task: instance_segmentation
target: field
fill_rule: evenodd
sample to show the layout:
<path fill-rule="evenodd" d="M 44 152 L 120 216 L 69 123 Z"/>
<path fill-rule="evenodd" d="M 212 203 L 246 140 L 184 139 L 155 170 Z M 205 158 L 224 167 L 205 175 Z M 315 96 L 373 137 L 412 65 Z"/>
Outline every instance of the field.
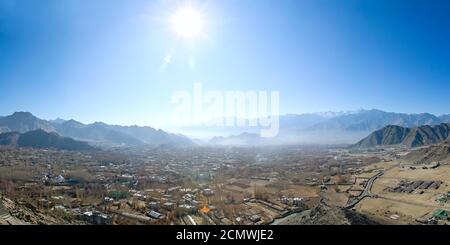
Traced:
<path fill-rule="evenodd" d="M 450 189 L 450 165 L 444 165 L 434 169 L 423 169 L 419 167 L 413 169 L 400 165 L 387 170 L 383 176 L 376 180 L 372 189 L 372 193 L 376 195 L 376 198 L 366 198 L 356 206 L 357 211 L 382 219 L 389 223 L 398 224 L 412 224 L 417 223 L 417 220 L 429 214 L 439 208 L 450 208 L 450 203 L 440 204 L 436 200 L 439 196 L 447 193 Z M 401 180 L 410 181 L 415 181 L 419 180 L 428 181 L 443 181 L 438 189 L 430 188 L 423 190 L 422 194 L 414 192 L 412 193 L 398 193 L 389 191 L 389 188 L 393 188 L 397 186 Z"/>

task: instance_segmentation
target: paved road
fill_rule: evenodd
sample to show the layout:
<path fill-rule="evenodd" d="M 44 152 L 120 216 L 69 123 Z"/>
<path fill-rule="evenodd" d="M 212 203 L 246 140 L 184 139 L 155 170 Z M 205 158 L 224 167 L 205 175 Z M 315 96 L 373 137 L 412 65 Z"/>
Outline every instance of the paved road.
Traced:
<path fill-rule="evenodd" d="M 374 181 L 385 173 L 384 172 L 383 170 L 372 177 L 368 180 L 364 189 L 362 193 L 357 197 L 347 204 L 344 208 L 349 209 L 353 208 L 353 207 L 366 197 L 368 197 L 372 196 L 371 191 Z"/>
<path fill-rule="evenodd" d="M 390 170 L 401 165 L 398 162 L 397 164 L 390 166 L 388 169 L 384 170 L 381 171 L 369 179 L 364 190 L 363 191 L 360 195 L 345 206 L 344 208 L 350 209 L 352 208 L 366 197 L 372 197 L 373 195 L 371 192 L 372 187 L 376 179 L 383 175 L 385 172 Z"/>

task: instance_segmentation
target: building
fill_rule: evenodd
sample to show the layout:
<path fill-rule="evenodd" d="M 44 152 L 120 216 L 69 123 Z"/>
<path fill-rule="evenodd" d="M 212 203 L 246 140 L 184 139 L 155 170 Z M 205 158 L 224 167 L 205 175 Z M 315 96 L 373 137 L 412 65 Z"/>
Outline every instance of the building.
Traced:
<path fill-rule="evenodd" d="M 183 211 L 190 212 L 194 211 L 195 209 L 196 211 L 195 206 L 190 205 L 186 204 L 181 204 L 183 205 L 179 205 L 178 208 Z"/>
<path fill-rule="evenodd" d="M 114 199 L 110 197 L 105 197 L 103 201 L 105 202 L 103 203 L 113 203 L 114 201 Z"/>
<path fill-rule="evenodd" d="M 153 210 L 157 210 L 159 207 L 159 203 L 155 202 L 149 202 L 148 204 L 148 208 Z"/>
<path fill-rule="evenodd" d="M 176 205 L 175 203 L 167 202 L 163 204 L 162 207 L 167 210 L 174 210 L 176 206 Z"/>
<path fill-rule="evenodd" d="M 154 219 L 159 219 L 163 218 L 163 215 L 162 214 L 155 211 L 151 211 L 147 213 L 148 216 Z"/>
<path fill-rule="evenodd" d="M 439 204 L 443 204 L 447 202 L 448 197 L 444 195 L 440 195 L 436 200 L 436 202 L 441 203 Z"/>
<path fill-rule="evenodd" d="M 214 191 L 212 189 L 206 188 L 208 189 L 204 189 L 202 193 L 203 193 L 204 196 L 213 196 L 214 195 Z"/>
<path fill-rule="evenodd" d="M 254 223 L 256 223 L 260 221 L 261 221 L 261 217 L 258 215 L 253 215 L 251 216 L 250 216 L 249 220 Z"/>
<path fill-rule="evenodd" d="M 84 220 L 91 224 L 96 225 L 112 225 L 112 217 L 109 215 L 104 214 L 97 211 L 88 211 L 83 214 Z"/>
<path fill-rule="evenodd" d="M 171 193 L 180 189 L 182 187 L 177 186 L 175 187 L 171 187 L 167 189 L 167 193 Z"/>
<path fill-rule="evenodd" d="M 297 198 L 293 198 L 293 205 L 296 206 L 301 206 L 302 202 L 303 202 L 303 198 L 295 197 Z"/>
<path fill-rule="evenodd" d="M 283 196 L 281 199 L 281 203 L 287 205 L 289 205 L 290 201 L 291 200 L 287 197 Z"/>

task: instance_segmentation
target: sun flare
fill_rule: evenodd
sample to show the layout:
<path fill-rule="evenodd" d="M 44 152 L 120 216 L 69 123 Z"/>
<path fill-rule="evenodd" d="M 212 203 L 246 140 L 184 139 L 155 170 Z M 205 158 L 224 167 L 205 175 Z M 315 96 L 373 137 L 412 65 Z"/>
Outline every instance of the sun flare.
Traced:
<path fill-rule="evenodd" d="M 190 7 L 186 7 L 177 11 L 172 17 L 172 24 L 175 31 L 180 37 L 187 39 L 192 39 L 199 36 L 202 32 L 204 27 L 204 22 L 202 17 L 200 13 L 194 9 Z"/>

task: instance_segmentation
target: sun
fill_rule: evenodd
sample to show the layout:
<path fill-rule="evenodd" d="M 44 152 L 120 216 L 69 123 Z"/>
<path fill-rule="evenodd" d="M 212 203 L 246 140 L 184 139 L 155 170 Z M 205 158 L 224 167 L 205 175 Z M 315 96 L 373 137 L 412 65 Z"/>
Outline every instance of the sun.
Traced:
<path fill-rule="evenodd" d="M 177 10 L 172 17 L 172 24 L 175 31 L 179 36 L 185 39 L 192 39 L 198 37 L 202 33 L 204 26 L 204 21 L 200 13 L 194 9 L 190 7 L 187 7 Z"/>

